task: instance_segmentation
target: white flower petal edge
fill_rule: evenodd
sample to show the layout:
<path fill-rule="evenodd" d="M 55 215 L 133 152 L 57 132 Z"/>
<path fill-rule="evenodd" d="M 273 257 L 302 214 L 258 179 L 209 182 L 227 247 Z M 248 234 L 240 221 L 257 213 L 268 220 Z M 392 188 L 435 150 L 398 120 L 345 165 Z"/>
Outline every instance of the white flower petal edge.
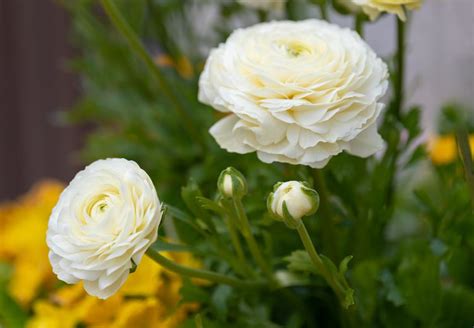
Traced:
<path fill-rule="evenodd" d="M 49 248 L 49 259 L 54 272 L 60 280 L 70 284 L 83 281 L 85 290 L 90 294 L 103 299 L 110 297 L 125 283 L 133 264 L 138 265 L 147 249 L 157 239 L 157 230 L 162 217 L 161 205 L 152 182 L 147 173 L 134 162 L 124 159 L 115 158 L 96 161 L 78 173 L 62 193 L 49 219 L 46 241 Z"/>
<path fill-rule="evenodd" d="M 362 7 L 362 10 L 369 16 L 371 20 L 375 20 L 382 12 L 386 12 L 397 15 L 402 21 L 406 20 L 405 8 L 411 10 L 420 8 L 424 0 L 358 0 L 352 0 L 353 3 Z"/>
<path fill-rule="evenodd" d="M 376 121 L 384 106 L 378 102 L 388 88 L 388 68 L 383 62 L 354 31 L 314 19 L 299 22 L 283 21 L 263 23 L 234 31 L 224 44 L 213 50 L 209 56 L 199 82 L 199 100 L 228 115 L 211 127 L 210 132 L 220 146 L 230 152 L 245 153 L 256 151 L 259 159 L 266 163 L 277 162 L 307 165 L 316 168 L 324 167 L 332 157 L 343 151 L 362 157 L 370 156 L 383 147 L 383 141 L 377 132 Z"/>

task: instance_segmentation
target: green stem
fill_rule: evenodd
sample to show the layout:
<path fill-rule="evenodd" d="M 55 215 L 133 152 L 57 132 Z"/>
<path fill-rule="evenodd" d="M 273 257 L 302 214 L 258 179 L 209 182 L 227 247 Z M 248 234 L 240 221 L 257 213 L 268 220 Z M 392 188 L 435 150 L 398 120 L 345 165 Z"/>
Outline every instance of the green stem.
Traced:
<path fill-rule="evenodd" d="M 297 231 L 304 246 L 309 255 L 312 262 L 316 268 L 336 294 L 341 302 L 344 298 L 344 288 L 334 279 L 333 275 L 329 272 L 324 263 L 319 255 L 316 250 L 305 226 L 302 220 L 301 223 L 297 228 Z"/>
<path fill-rule="evenodd" d="M 472 155 L 469 142 L 469 137 L 467 132 L 464 128 L 456 132 L 456 138 L 458 146 L 461 156 L 464 168 L 466 181 L 470 189 L 471 195 L 472 206 L 474 212 L 474 165 L 472 159 Z"/>
<path fill-rule="evenodd" d="M 321 0 L 321 2 L 319 6 L 320 10 L 321 18 L 327 21 L 328 21 L 328 17 L 327 4 L 326 0 Z"/>
<path fill-rule="evenodd" d="M 231 241 L 236 252 L 238 260 L 242 269 L 242 270 L 246 275 L 251 276 L 253 275 L 251 270 L 246 260 L 237 231 L 236 230 L 232 218 L 226 217 L 225 220 L 228 230 L 230 235 Z"/>
<path fill-rule="evenodd" d="M 395 99 L 394 114 L 398 121 L 399 120 L 402 109 L 404 102 L 404 90 L 403 86 L 404 78 L 405 54 L 405 50 L 406 46 L 405 41 L 405 23 L 398 18 L 397 18 L 397 46 L 396 65 L 396 69 L 397 73 L 394 87 L 395 87 L 394 93 Z"/>
<path fill-rule="evenodd" d="M 331 210 L 330 201 L 330 193 L 328 189 L 323 175 L 321 170 L 316 169 L 312 169 L 312 171 L 315 187 L 319 194 L 320 198 L 320 204 L 319 209 L 317 215 L 325 219 L 320 221 L 321 227 L 321 236 L 324 248 L 325 253 L 332 258 L 339 259 L 339 246 L 337 242 L 336 234 L 335 219 L 333 214 Z"/>
<path fill-rule="evenodd" d="M 167 269 L 171 271 L 187 277 L 207 280 L 216 283 L 229 285 L 235 287 L 250 288 L 254 288 L 263 287 L 263 283 L 256 281 L 247 281 L 221 274 L 210 271 L 202 270 L 183 266 L 172 261 L 163 256 L 157 251 L 151 248 L 149 248 L 146 252 L 147 255 L 157 263 Z"/>
<path fill-rule="evenodd" d="M 251 227 L 244 208 L 240 199 L 233 198 L 234 208 L 242 227 L 242 233 L 248 245 L 250 252 L 254 258 L 257 264 L 268 279 L 273 282 L 274 278 L 273 274 L 270 268 L 259 249 L 259 247 L 251 231 Z"/>
<path fill-rule="evenodd" d="M 364 37 L 364 16 L 361 14 L 357 14 L 355 17 L 355 29 L 356 31 L 363 40 Z"/>
<path fill-rule="evenodd" d="M 106 13 L 113 24 L 127 41 L 132 49 L 143 61 L 151 72 L 152 72 L 164 94 L 177 111 L 186 127 L 186 129 L 194 140 L 201 140 L 200 135 L 188 119 L 189 116 L 170 86 L 162 73 L 151 57 L 149 55 L 147 51 L 133 30 L 126 21 L 112 0 L 101 0 L 101 3 Z"/>

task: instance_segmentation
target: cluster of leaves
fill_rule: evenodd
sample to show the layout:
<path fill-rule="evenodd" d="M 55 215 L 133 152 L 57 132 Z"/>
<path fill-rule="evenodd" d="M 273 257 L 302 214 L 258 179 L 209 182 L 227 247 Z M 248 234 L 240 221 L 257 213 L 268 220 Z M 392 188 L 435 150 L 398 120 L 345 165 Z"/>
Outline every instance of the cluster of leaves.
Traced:
<path fill-rule="evenodd" d="M 245 9 L 235 2 L 153 0 L 115 1 L 130 27 L 139 36 L 151 57 L 169 56 L 172 65 L 163 65 L 157 60 L 158 72 L 168 86 L 165 92 L 157 78 L 132 50 L 126 40 L 113 27 L 94 0 L 65 2 L 73 17 L 75 40 L 82 54 L 73 64 L 82 75 L 84 98 L 68 116 L 72 122 L 91 122 L 97 126 L 89 138 L 83 155 L 86 161 L 107 157 L 124 157 L 135 160 L 151 175 L 162 199 L 170 204 L 164 226 L 167 234 L 178 237 L 180 242 L 202 259 L 205 267 L 214 271 L 243 277 L 231 247 L 232 237 L 225 223 L 225 218 L 213 209 L 217 195 L 215 189 L 218 173 L 228 166 L 237 167 L 246 177 L 250 188 L 244 205 L 252 224 L 252 230 L 264 254 L 277 274 L 286 282 L 283 287 L 266 290 L 243 290 L 223 285 L 195 286 L 189 280 L 182 289 L 183 302 L 200 301 L 202 311 L 198 320 L 205 327 L 361 327 L 417 327 L 421 326 L 466 327 L 474 323 L 474 221 L 469 200 L 469 193 L 459 161 L 445 166 L 433 166 L 427 159 L 425 147 L 417 142 L 420 132 L 420 107 L 400 112 L 394 100 L 388 107 L 380 130 L 388 145 L 382 156 L 363 159 L 342 154 L 332 160 L 319 176 L 308 168 L 278 164 L 267 165 L 258 161 L 255 155 L 234 155 L 219 149 L 206 131 L 218 119 L 213 110 L 197 102 L 197 82 L 206 54 L 206 46 L 213 47 L 223 40 L 238 23 L 249 24 L 265 18 L 266 14 Z M 346 277 L 355 292 L 356 306 L 348 311 L 341 308 L 335 296 L 310 264 L 296 235 L 282 224 L 272 221 L 266 213 L 265 198 L 274 183 L 292 179 L 311 182 L 321 194 L 322 205 L 315 218 L 308 218 L 306 222 L 315 247 L 340 267 L 334 266 L 334 274 Z M 288 1 L 286 16 L 292 19 L 314 11 L 323 1 L 296 1 Z M 198 27 L 203 10 L 213 11 L 209 34 L 200 32 Z M 349 267 L 346 255 L 354 255 Z M 178 66 L 187 64 L 187 74 Z M 391 75 L 396 79 L 397 75 L 394 69 Z"/>

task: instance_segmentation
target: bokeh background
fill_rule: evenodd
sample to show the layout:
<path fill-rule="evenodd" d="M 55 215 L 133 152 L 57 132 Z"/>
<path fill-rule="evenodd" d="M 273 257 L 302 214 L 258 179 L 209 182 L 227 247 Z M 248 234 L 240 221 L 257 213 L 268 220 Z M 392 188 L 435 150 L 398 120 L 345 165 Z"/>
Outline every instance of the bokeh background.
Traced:
<path fill-rule="evenodd" d="M 68 67 L 68 60 L 79 53 L 70 43 L 70 19 L 57 1 L 47 0 L 0 0 L 0 201 L 14 198 L 28 190 L 31 185 L 42 178 L 47 177 L 68 181 L 82 164 L 78 153 L 90 126 L 73 127 L 65 124 L 61 114 L 73 105 L 81 93 L 80 80 Z M 408 47 L 407 90 L 409 104 L 423 103 L 423 114 L 424 134 L 428 135 L 433 131 L 437 114 L 443 104 L 453 101 L 472 109 L 474 105 L 474 0 L 427 0 L 420 11 L 415 13 L 416 17 L 411 28 Z M 387 17 L 367 27 L 366 36 L 368 42 L 380 55 L 385 56 L 393 51 L 392 36 L 395 32 L 392 20 Z M 331 21 L 347 26 L 349 22 L 334 13 Z M 196 0 L 211 2 L 224 0 Z"/>

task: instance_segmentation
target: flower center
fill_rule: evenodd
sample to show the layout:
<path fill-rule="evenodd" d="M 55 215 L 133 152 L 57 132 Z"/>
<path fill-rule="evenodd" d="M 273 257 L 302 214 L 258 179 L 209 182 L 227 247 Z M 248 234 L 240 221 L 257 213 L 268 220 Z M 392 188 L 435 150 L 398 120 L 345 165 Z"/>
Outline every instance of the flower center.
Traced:
<path fill-rule="evenodd" d="M 89 215 L 95 222 L 99 219 L 106 213 L 110 206 L 110 198 L 106 195 L 101 195 L 91 201 L 89 209 Z"/>
<path fill-rule="evenodd" d="M 296 58 L 301 56 L 310 54 L 311 50 L 308 46 L 303 43 L 299 41 L 281 41 L 277 43 L 277 44 L 279 48 L 285 51 L 288 56 Z"/>

